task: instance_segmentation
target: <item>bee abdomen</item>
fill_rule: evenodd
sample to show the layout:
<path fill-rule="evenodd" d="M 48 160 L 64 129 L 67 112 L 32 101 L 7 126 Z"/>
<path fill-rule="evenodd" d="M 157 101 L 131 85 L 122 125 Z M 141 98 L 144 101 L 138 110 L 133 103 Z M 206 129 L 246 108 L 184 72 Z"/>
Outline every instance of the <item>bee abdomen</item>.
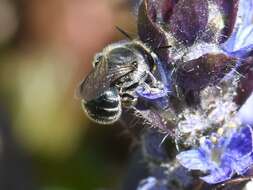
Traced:
<path fill-rule="evenodd" d="M 101 124 L 111 124 L 117 121 L 121 115 L 121 103 L 119 95 L 117 91 L 118 90 L 116 90 L 112 88 L 102 93 L 101 95 L 94 99 L 87 102 L 86 103 L 83 99 L 82 104 L 84 110 L 89 118 L 94 121 Z"/>

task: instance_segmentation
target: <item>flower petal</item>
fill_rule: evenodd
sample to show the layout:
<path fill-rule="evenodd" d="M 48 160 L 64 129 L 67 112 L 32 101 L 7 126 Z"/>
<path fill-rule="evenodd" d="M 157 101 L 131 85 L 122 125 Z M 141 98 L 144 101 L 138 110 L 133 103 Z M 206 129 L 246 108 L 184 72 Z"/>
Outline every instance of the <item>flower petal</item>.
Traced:
<path fill-rule="evenodd" d="M 235 57 L 241 58 L 245 58 L 252 54 L 253 52 L 253 42 L 251 42 L 251 44 L 240 49 L 232 52 L 229 52 L 229 55 Z M 251 39 L 252 38 L 253 40 L 253 33 Z M 253 32 L 253 30 L 251 31 Z M 238 43 L 240 43 L 239 41 Z"/>
<path fill-rule="evenodd" d="M 204 172 L 208 170 L 212 169 L 213 166 L 212 165 L 208 163 L 208 157 L 207 159 L 205 153 L 199 150 L 187 150 L 189 151 L 184 151 L 177 155 L 176 157 L 180 164 L 186 168 L 190 170 L 199 170 Z"/>
<path fill-rule="evenodd" d="M 252 155 L 247 155 L 249 156 L 245 156 L 239 160 L 237 160 L 233 161 L 233 165 L 232 165 L 234 170 L 235 170 L 238 175 L 242 175 L 244 174 L 252 167 L 253 163 L 253 159 Z"/>
<path fill-rule="evenodd" d="M 241 160 L 243 157 L 251 155 L 253 150 L 253 138 L 252 136 L 253 132 L 251 127 L 244 127 L 238 132 L 233 135 L 227 147 L 226 153 L 236 160 Z"/>
<path fill-rule="evenodd" d="M 224 49 L 228 52 L 232 52 L 240 50 L 240 49 L 250 45 L 253 44 L 253 28 L 252 24 L 253 14 L 253 1 L 251 0 L 240 0 L 239 3 L 238 12 L 237 14 L 235 26 L 232 34 L 228 40 L 222 45 Z"/>
<path fill-rule="evenodd" d="M 144 86 L 140 86 L 138 87 L 137 87 L 136 91 L 138 95 L 142 97 L 150 100 L 154 100 L 167 96 L 167 95 L 169 91 L 165 86 L 164 86 L 160 88 L 154 88 L 154 90 L 152 90 L 152 88 L 147 91 Z"/>
<path fill-rule="evenodd" d="M 201 178 L 201 179 L 210 184 L 214 184 L 222 182 L 227 180 L 231 178 L 234 174 L 234 172 L 231 165 L 232 163 L 232 159 L 228 156 L 223 156 L 221 163 L 219 167 L 216 167 L 209 171 L 209 175 L 202 177 Z"/>
<path fill-rule="evenodd" d="M 251 94 L 244 104 L 241 107 L 238 113 L 239 117 L 242 122 L 242 123 L 249 124 L 253 124 L 253 120 L 252 116 L 253 110 L 253 95 L 251 92 Z"/>
<path fill-rule="evenodd" d="M 210 184 L 215 184 L 225 181 L 229 179 L 231 179 L 231 178 L 234 174 L 233 170 L 231 168 L 227 167 L 222 167 L 224 168 L 217 168 L 211 171 L 209 175 L 202 177 L 201 178 L 201 179 Z"/>

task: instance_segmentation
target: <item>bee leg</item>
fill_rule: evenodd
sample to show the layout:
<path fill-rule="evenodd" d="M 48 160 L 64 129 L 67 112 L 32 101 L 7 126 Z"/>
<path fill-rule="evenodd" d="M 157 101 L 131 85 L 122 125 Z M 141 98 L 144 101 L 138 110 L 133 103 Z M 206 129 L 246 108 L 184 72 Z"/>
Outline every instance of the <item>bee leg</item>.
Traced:
<path fill-rule="evenodd" d="M 161 88 L 157 86 L 152 86 L 152 88 L 149 84 L 148 85 L 145 81 L 142 85 L 143 88 L 145 93 L 151 94 L 155 93 L 159 93 L 160 92 L 162 88 Z"/>
<path fill-rule="evenodd" d="M 144 91 L 144 92 L 149 93 L 151 93 L 152 89 L 151 89 L 150 85 L 145 82 L 141 85 L 143 87 Z"/>
<path fill-rule="evenodd" d="M 121 94 L 121 98 L 122 104 L 124 107 L 131 107 L 136 105 L 137 104 L 137 100 L 138 100 L 136 96 L 133 92 L 125 92 Z"/>
<path fill-rule="evenodd" d="M 151 85 L 152 87 L 161 89 L 165 86 L 159 81 L 158 81 L 150 71 L 147 71 L 147 74 L 149 78 L 151 81 Z"/>
<path fill-rule="evenodd" d="M 152 84 L 158 83 L 157 82 L 157 80 L 154 76 L 150 71 L 146 71 L 147 74 L 150 79 Z"/>

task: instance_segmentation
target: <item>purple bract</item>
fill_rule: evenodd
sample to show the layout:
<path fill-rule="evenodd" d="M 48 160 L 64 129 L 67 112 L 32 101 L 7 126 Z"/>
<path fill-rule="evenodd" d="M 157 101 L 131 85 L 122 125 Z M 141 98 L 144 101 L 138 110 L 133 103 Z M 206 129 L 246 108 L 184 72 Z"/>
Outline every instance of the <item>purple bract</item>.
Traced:
<path fill-rule="evenodd" d="M 233 0 L 229 1 L 225 0 L 213 0 L 209 1 L 197 0 L 162 0 L 158 1 L 150 0 L 144 0 L 139 9 L 138 28 L 140 39 L 151 47 L 158 56 L 163 64 L 169 76 L 171 74 L 172 81 L 187 92 L 193 90 L 197 90 L 202 89 L 208 85 L 216 83 L 228 73 L 236 64 L 238 65 L 241 59 L 249 55 L 252 50 L 252 26 L 249 26 L 252 19 L 252 1 L 242 0 Z"/>

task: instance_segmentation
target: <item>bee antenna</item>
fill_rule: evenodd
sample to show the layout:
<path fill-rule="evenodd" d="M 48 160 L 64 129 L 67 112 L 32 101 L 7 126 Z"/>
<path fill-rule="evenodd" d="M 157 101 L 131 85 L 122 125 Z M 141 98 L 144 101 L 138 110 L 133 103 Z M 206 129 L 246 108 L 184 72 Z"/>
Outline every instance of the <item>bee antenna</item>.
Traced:
<path fill-rule="evenodd" d="M 115 26 L 118 31 L 130 40 L 134 40 L 133 39 L 128 33 L 118 26 Z"/>

